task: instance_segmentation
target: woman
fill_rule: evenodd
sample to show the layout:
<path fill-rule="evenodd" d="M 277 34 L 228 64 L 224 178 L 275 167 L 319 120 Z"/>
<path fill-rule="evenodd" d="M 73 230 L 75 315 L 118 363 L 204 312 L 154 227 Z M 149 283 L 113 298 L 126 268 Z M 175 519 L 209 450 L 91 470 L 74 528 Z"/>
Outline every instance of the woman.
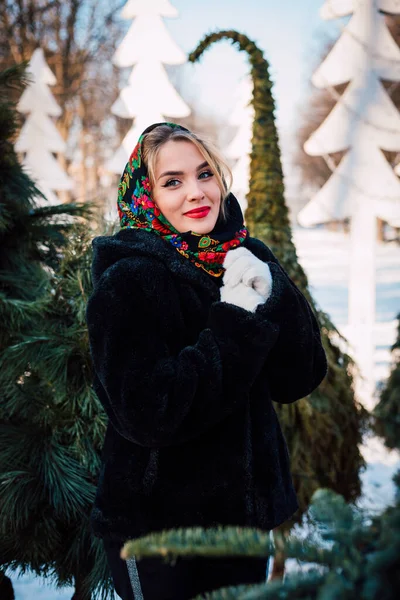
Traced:
<path fill-rule="evenodd" d="M 94 533 L 103 538 L 117 593 L 125 600 L 182 600 L 222 586 L 263 582 L 267 565 L 265 559 L 243 558 L 178 560 L 174 567 L 157 558 L 123 562 L 118 556 L 124 541 L 152 532 L 179 527 L 228 525 L 253 526 L 268 531 L 287 520 L 298 509 L 290 475 L 288 453 L 271 400 L 288 404 L 311 393 L 326 375 L 326 363 L 318 326 L 309 305 L 264 244 L 248 235 L 238 203 L 226 186 L 229 169 L 210 145 L 184 128 L 168 122 L 151 126 L 142 134 L 121 178 L 118 201 L 121 229 L 115 236 L 95 238 L 93 269 L 94 291 L 87 306 L 87 319 L 95 376 L 95 389 L 109 417 L 93 519 Z"/>

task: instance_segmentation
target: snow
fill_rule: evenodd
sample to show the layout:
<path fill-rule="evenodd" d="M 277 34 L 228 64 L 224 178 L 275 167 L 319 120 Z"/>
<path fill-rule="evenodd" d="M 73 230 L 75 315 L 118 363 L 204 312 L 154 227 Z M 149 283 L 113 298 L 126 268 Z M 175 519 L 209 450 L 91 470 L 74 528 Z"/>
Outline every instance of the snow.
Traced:
<path fill-rule="evenodd" d="M 73 588 L 66 587 L 59 590 L 52 586 L 46 583 L 45 579 L 36 577 L 30 573 L 17 577 L 12 573 L 8 573 L 8 575 L 11 579 L 13 584 L 15 596 L 15 600 L 31 600 L 34 598 L 37 600 L 71 600 L 73 593 L 74 593 Z"/>
<path fill-rule="evenodd" d="M 330 231 L 320 227 L 309 229 L 297 227 L 293 234 L 299 260 L 308 276 L 313 296 L 320 308 L 327 312 L 342 334 L 347 335 L 348 309 L 348 284 L 350 249 L 350 240 L 348 235 L 340 231 Z M 394 243 L 377 243 L 376 252 L 376 317 L 373 332 L 375 361 L 374 366 L 375 382 L 378 388 L 389 375 L 391 358 L 389 352 L 390 346 L 395 342 L 396 326 L 396 317 L 400 310 L 400 254 L 398 244 Z"/>

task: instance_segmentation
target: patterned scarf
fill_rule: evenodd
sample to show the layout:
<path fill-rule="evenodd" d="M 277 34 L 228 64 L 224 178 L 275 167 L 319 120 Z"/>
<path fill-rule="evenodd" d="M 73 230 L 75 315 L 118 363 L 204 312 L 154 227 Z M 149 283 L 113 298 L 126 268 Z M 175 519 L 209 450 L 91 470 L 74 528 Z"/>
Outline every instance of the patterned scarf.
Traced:
<path fill-rule="evenodd" d="M 222 265 L 228 250 L 235 248 L 242 244 L 247 237 L 248 233 L 243 223 L 243 216 L 239 205 L 235 197 L 230 193 L 226 201 L 227 218 L 222 222 L 218 220 L 214 230 L 208 234 L 204 235 L 191 232 L 179 233 L 164 216 L 160 211 L 152 199 L 148 171 L 142 161 L 142 142 L 145 135 L 157 126 L 164 125 L 187 131 L 184 127 L 171 123 L 157 123 L 147 128 L 140 137 L 135 147 L 122 175 L 118 190 L 118 212 L 122 229 L 127 228 L 139 229 L 155 233 L 174 246 L 179 253 L 193 262 L 195 266 L 215 277 L 220 277 L 224 272 Z"/>

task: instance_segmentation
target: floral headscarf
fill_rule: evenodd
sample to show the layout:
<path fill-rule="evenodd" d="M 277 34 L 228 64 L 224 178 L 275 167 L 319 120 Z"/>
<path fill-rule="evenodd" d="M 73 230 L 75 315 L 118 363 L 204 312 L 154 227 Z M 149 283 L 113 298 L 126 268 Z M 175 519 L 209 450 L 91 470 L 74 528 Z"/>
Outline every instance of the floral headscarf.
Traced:
<path fill-rule="evenodd" d="M 181 255 L 193 262 L 195 266 L 215 277 L 220 277 L 224 272 L 222 265 L 227 251 L 237 247 L 243 243 L 248 234 L 243 222 L 243 216 L 236 198 L 230 193 L 227 199 L 226 204 L 227 219 L 223 222 L 218 222 L 213 231 L 208 234 L 197 234 L 191 231 L 183 233 L 178 232 L 160 211 L 152 198 L 149 178 L 147 169 L 142 160 L 142 143 L 145 135 L 156 127 L 163 125 L 187 131 L 186 129 L 173 123 L 157 123 L 147 128 L 140 137 L 125 168 L 121 178 L 118 190 L 118 211 L 120 219 L 121 228 L 128 228 L 139 229 L 155 233 L 174 246 Z"/>

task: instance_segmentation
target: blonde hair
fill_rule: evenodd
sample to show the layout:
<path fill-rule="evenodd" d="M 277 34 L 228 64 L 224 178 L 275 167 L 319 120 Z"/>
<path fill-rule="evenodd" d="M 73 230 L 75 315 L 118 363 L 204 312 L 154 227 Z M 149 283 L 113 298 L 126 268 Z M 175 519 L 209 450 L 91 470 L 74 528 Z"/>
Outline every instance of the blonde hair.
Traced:
<path fill-rule="evenodd" d="M 142 158 L 147 168 L 151 187 L 154 188 L 155 182 L 155 168 L 158 154 L 162 146 L 169 141 L 188 141 L 194 144 L 209 166 L 215 177 L 221 192 L 221 204 L 220 213 L 224 219 L 226 217 L 225 202 L 230 192 L 230 188 L 232 184 L 232 173 L 230 168 L 219 152 L 211 142 L 190 131 L 173 128 L 166 124 L 157 127 L 145 135 L 142 144 Z M 229 186 L 227 183 L 228 178 Z"/>

